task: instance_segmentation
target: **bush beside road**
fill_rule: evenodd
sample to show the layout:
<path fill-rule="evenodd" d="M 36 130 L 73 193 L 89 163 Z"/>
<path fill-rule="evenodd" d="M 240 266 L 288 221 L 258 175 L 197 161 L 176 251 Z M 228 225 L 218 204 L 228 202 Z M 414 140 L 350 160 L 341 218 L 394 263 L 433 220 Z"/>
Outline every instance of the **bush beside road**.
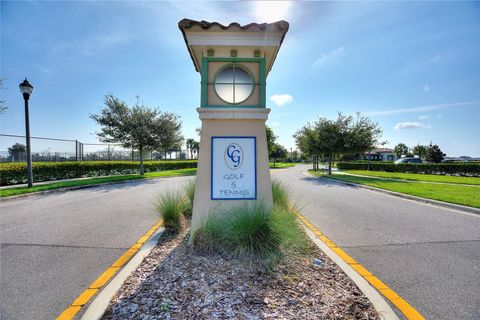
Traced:
<path fill-rule="evenodd" d="M 480 208 L 480 186 L 469 186 L 457 184 L 420 183 L 412 181 L 402 180 L 395 181 L 382 178 L 370 177 L 363 177 L 341 174 L 327 175 L 321 171 L 317 171 L 309 170 L 310 173 L 316 176 L 365 185 L 387 190 L 415 196 L 468 206 L 478 208 Z"/>
<path fill-rule="evenodd" d="M 139 162 L 125 161 L 84 161 L 80 162 L 74 161 L 66 162 L 33 162 L 33 172 L 34 182 L 38 182 L 76 178 L 101 176 L 136 174 L 139 169 Z M 0 165 L 0 185 L 4 186 L 25 183 L 27 176 L 26 163 L 4 163 Z M 178 161 L 144 161 L 145 172 L 154 172 L 168 170 L 177 170 L 197 167 L 197 160 L 192 160 Z"/>

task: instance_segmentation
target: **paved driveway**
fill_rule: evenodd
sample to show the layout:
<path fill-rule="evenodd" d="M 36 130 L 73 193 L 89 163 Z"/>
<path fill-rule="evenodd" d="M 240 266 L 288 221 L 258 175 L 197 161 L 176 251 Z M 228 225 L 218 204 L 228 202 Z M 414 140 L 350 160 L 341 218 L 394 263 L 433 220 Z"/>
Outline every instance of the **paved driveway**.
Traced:
<path fill-rule="evenodd" d="M 181 187 L 190 177 L 178 177 L 131 182 L 87 189 L 27 197 L 15 200 L 2 200 L 0 207 L 0 319 L 54 319 L 92 282 L 109 266 L 147 231 L 159 218 L 152 205 L 159 193 L 171 187 Z"/>
<path fill-rule="evenodd" d="M 273 171 L 273 177 L 283 181 L 291 188 L 293 197 L 298 201 L 304 215 L 333 241 L 409 302 L 428 319 L 480 319 L 480 215 L 464 213 L 402 199 L 363 189 L 348 186 L 329 180 L 310 177 L 302 174 L 310 167 L 303 165 L 290 169 Z"/>

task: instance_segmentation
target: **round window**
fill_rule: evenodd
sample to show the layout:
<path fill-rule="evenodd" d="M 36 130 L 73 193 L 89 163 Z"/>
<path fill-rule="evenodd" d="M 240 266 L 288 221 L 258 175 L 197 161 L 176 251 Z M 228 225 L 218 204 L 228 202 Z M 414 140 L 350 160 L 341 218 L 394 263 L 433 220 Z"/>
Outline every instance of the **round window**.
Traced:
<path fill-rule="evenodd" d="M 254 88 L 254 82 L 250 74 L 244 69 L 238 66 L 232 65 L 221 70 L 216 76 L 214 82 L 214 87 L 217 94 L 223 101 L 233 104 L 237 104 L 247 100 L 252 93 Z"/>

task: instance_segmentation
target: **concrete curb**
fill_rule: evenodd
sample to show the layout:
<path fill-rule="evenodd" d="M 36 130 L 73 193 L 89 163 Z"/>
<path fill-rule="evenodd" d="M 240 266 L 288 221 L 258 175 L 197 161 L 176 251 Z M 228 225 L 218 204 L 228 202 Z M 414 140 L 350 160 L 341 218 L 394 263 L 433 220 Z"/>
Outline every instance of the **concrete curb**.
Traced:
<path fill-rule="evenodd" d="M 396 192 L 378 188 L 359 184 L 350 182 L 347 182 L 327 177 L 318 177 L 307 172 L 306 175 L 316 178 L 325 178 L 338 183 L 361 188 L 382 193 L 393 196 L 413 201 L 419 202 L 424 204 L 428 204 L 450 209 L 460 211 L 476 214 L 480 215 L 480 209 L 461 205 L 449 203 L 432 199 L 428 199 Z"/>
<path fill-rule="evenodd" d="M 317 238 L 315 234 L 302 223 L 302 225 L 306 233 L 315 244 L 321 250 L 336 264 L 342 269 L 345 273 L 355 284 L 369 300 L 373 305 L 375 309 L 378 313 L 381 319 L 390 320 L 399 320 L 398 317 L 384 298 L 380 295 L 376 289 L 372 286 L 359 274 L 330 248 L 323 242 Z"/>
<path fill-rule="evenodd" d="M 151 237 L 121 270 L 109 283 L 106 287 L 104 287 L 91 303 L 81 318 L 83 320 L 94 320 L 101 319 L 105 312 L 109 306 L 110 302 L 114 296 L 122 286 L 125 281 L 138 267 L 142 263 L 144 259 L 153 249 L 156 245 L 160 237 L 165 230 L 162 226 Z"/>

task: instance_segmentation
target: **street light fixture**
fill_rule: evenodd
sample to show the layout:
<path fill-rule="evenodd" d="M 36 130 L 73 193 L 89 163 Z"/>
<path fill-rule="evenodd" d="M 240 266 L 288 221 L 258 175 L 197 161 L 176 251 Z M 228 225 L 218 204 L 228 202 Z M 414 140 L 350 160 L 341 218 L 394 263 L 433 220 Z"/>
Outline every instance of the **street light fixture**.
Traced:
<path fill-rule="evenodd" d="M 32 162 L 31 152 L 30 139 L 29 113 L 29 107 L 28 102 L 31 94 L 33 90 L 33 87 L 26 78 L 19 86 L 21 92 L 23 96 L 25 103 L 25 122 L 26 134 L 27 164 L 27 178 L 28 186 L 30 189 L 33 185 Z"/>

